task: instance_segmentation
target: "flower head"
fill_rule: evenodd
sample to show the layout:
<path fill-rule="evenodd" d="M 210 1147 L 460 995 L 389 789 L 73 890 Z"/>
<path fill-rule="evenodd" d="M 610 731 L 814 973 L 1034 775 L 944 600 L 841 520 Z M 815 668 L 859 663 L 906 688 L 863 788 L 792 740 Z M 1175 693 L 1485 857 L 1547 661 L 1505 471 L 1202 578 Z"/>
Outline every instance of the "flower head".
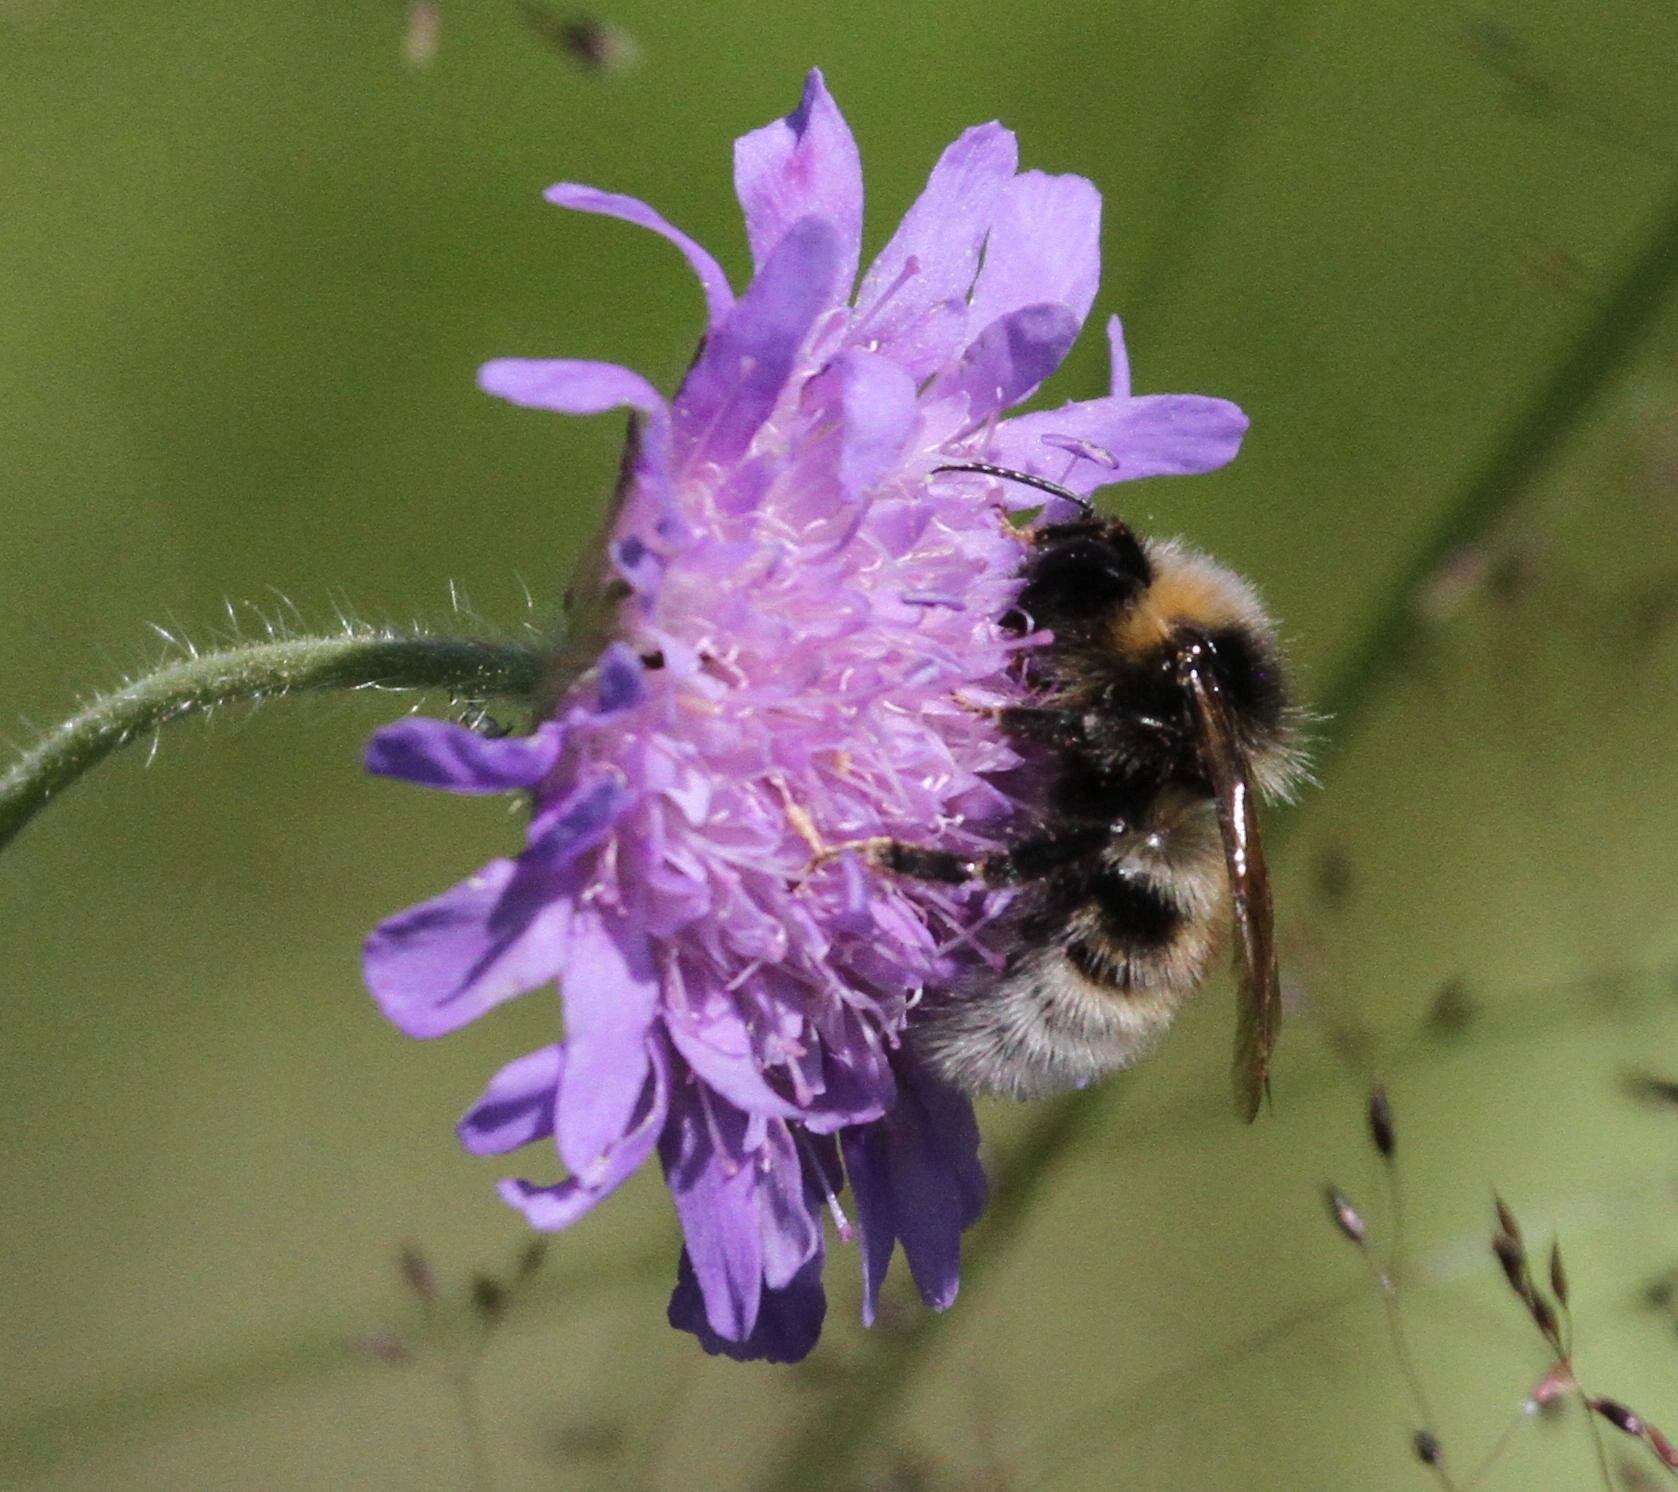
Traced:
<path fill-rule="evenodd" d="M 936 468 L 958 461 L 991 461 L 1052 478 L 1081 493 L 1129 476 L 1207 470 L 1233 457 L 1246 421 L 1232 404 L 1195 396 L 1131 397 L 1117 322 L 1110 323 L 1114 389 L 1109 397 L 1005 419 L 1061 363 L 1098 285 L 1099 196 L 1083 178 L 1017 172 L 1014 136 L 994 123 L 967 131 L 943 154 L 921 196 L 857 287 L 863 188 L 855 143 L 817 72 L 797 111 L 737 142 L 735 169 L 755 274 L 739 298 L 707 252 L 640 202 L 565 183 L 548 200 L 628 220 L 666 236 L 686 257 L 703 287 L 709 320 L 698 359 L 669 404 L 637 373 L 604 363 L 502 359 L 481 370 L 482 387 L 517 404 L 577 415 L 629 407 L 635 427 L 603 538 L 567 596 L 572 625 L 546 716 L 529 736 L 490 740 L 447 722 L 409 719 L 379 732 L 368 753 L 372 771 L 459 792 L 528 792 L 533 808 L 525 849 L 382 925 L 368 941 L 367 980 L 389 1018 L 416 1037 L 448 1033 L 512 996 L 559 982 L 565 1038 L 503 1067 L 459 1127 L 468 1150 L 495 1154 L 551 1138 L 568 1175 L 557 1183 L 504 1180 L 501 1195 L 540 1229 L 567 1227 L 658 1150 L 686 1240 L 669 1316 L 715 1352 L 790 1361 L 810 1350 L 822 1324 L 823 1209 L 850 1235 L 837 1197 L 848 1182 L 860 1237 L 867 1320 L 896 1244 L 929 1305 L 954 1300 L 961 1234 L 983 1205 L 976 1127 L 967 1100 L 919 1069 L 900 1040 L 918 993 L 991 956 L 978 933 L 1005 896 L 881 875 L 843 845 L 883 835 L 977 854 L 1000 843 L 1019 806 L 1004 785 L 1019 760 L 988 708 L 1019 696 L 1012 657 L 1031 644 L 1001 625 L 1018 587 L 1022 538 L 996 504 L 1043 501 Z"/>

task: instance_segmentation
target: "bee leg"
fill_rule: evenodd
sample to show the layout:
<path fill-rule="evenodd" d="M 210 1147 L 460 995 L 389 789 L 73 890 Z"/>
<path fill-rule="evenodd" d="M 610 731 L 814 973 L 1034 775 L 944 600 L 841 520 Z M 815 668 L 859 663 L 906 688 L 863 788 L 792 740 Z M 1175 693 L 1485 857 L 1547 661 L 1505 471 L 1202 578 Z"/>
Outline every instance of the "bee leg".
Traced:
<path fill-rule="evenodd" d="M 1104 823 L 1068 826 L 1024 840 L 1008 849 L 970 856 L 913 845 L 893 839 L 874 839 L 859 846 L 868 862 L 888 872 L 908 878 L 944 884 L 981 883 L 989 887 L 1006 887 L 1043 879 L 1066 865 L 1100 851 L 1114 839 L 1115 825 Z"/>
<path fill-rule="evenodd" d="M 995 717 L 1004 732 L 1020 740 L 1061 748 L 1079 747 L 1086 743 L 1085 719 L 1081 713 L 1039 706 L 1009 706 L 996 711 Z"/>
<path fill-rule="evenodd" d="M 982 878 L 982 867 L 987 857 L 970 856 L 913 845 L 893 839 L 877 839 L 868 842 L 864 848 L 865 859 L 877 867 L 906 878 L 942 884 L 958 885 Z"/>
<path fill-rule="evenodd" d="M 979 858 L 977 878 L 990 887 L 1017 885 L 1045 879 L 1066 866 L 1100 852 L 1111 843 L 1120 827 L 1107 822 L 1070 823 L 1021 841 L 1005 849 Z"/>

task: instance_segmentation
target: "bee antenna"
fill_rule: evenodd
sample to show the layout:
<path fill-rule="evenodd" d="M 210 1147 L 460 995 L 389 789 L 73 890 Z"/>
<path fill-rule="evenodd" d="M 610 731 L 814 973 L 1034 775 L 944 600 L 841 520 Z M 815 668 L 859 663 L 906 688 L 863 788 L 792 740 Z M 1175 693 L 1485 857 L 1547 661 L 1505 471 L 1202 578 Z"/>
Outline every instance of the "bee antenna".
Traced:
<path fill-rule="evenodd" d="M 957 472 L 970 472 L 1016 482 L 1034 488 L 1071 503 L 1086 513 L 1094 513 L 1094 508 L 1088 499 L 1052 481 L 1032 474 L 987 463 L 972 462 L 943 465 L 934 468 L 934 473 Z"/>

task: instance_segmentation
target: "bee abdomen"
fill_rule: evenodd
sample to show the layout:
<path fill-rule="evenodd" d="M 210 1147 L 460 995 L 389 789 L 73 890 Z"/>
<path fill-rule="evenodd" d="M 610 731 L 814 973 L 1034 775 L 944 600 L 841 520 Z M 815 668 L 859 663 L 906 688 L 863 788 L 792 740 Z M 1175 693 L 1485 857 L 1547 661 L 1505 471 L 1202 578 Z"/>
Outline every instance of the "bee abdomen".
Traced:
<path fill-rule="evenodd" d="M 1084 911 L 1069 920 L 1088 929 L 1068 947 L 1068 957 L 1082 969 L 1086 963 L 1095 965 L 1105 950 L 1122 950 L 1146 956 L 1170 944 L 1179 933 L 1186 915 L 1165 884 L 1159 884 L 1142 875 L 1102 866 L 1090 879 Z"/>
<path fill-rule="evenodd" d="M 1064 957 L 1083 978 L 1117 996 L 1199 981 L 1212 950 L 1213 930 L 1206 901 L 1194 879 L 1181 875 L 1164 879 L 1102 867 L 1087 886 L 1085 903 L 1068 915 Z"/>
<path fill-rule="evenodd" d="M 1189 875 L 1161 876 L 1102 864 L 1090 874 L 1058 877 L 1043 886 L 1037 905 L 1027 914 L 1023 950 L 997 982 L 967 998 L 959 990 L 930 1010 L 916 1029 L 916 1047 L 936 1071 L 965 1089 L 1031 1099 L 1075 1087 L 1139 1059 L 1168 1025 L 1178 1005 L 1201 981 L 1215 949 L 1217 924 L 1211 903 Z"/>

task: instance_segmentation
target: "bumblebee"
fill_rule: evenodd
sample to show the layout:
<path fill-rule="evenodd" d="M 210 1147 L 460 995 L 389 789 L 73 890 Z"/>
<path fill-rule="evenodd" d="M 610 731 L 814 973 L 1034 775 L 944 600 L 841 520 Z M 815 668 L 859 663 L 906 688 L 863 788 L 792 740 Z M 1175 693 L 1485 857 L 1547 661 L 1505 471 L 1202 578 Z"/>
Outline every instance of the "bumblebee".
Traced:
<path fill-rule="evenodd" d="M 966 1090 L 1032 1098 L 1084 1084 L 1143 1055 L 1206 976 L 1233 913 L 1240 997 L 1233 1077 L 1238 1113 L 1250 1122 L 1261 1106 L 1281 1017 L 1271 896 L 1254 798 L 1286 798 L 1304 776 L 1299 712 L 1289 701 L 1275 628 L 1245 580 L 1182 543 L 1139 538 L 1120 520 L 1100 516 L 1078 495 L 1037 476 L 975 463 L 939 468 L 1024 483 L 1078 506 L 1081 516 L 1034 529 L 1010 628 L 1053 636 L 1024 655 L 1027 702 L 1000 711 L 1000 726 L 1042 770 L 1042 801 L 1035 826 L 1008 848 L 977 858 L 891 841 L 879 842 L 871 858 L 888 870 L 919 879 L 1019 887 L 1003 921 L 1004 966 L 962 987 L 927 996 L 910 1024 L 911 1041 L 928 1065 Z"/>

